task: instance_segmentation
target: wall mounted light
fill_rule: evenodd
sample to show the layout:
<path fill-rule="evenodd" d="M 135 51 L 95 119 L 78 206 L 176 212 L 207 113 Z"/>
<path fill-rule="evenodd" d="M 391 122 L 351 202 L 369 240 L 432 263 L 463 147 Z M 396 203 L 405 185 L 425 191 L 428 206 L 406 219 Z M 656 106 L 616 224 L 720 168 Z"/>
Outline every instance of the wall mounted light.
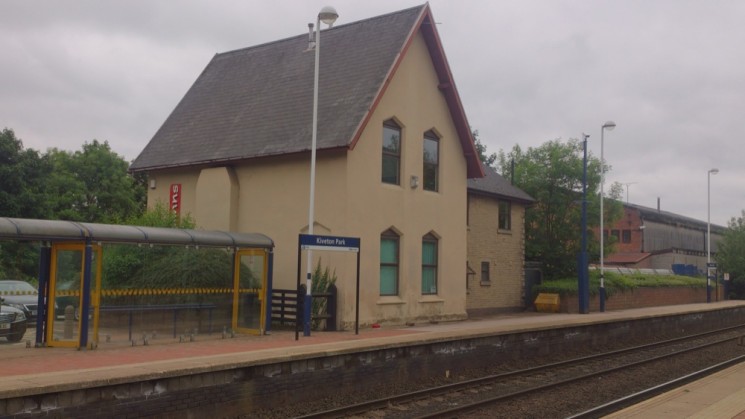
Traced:
<path fill-rule="evenodd" d="M 155 189 L 156 187 L 156 180 L 154 179 L 150 179 L 149 183 L 150 189 Z"/>
<path fill-rule="evenodd" d="M 410 178 L 410 186 L 412 189 L 416 189 L 418 187 L 419 183 L 419 177 L 415 175 L 412 175 Z"/>

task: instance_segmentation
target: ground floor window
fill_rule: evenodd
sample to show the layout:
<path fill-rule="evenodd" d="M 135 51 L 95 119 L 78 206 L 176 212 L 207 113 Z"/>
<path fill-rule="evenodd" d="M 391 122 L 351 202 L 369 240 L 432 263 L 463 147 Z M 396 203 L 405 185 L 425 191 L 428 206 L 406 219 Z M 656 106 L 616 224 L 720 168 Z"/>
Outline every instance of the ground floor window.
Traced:
<path fill-rule="evenodd" d="M 399 237 L 393 230 L 388 230 L 381 235 L 380 244 L 380 296 L 393 295 L 398 295 L 399 257 Z"/>
<path fill-rule="evenodd" d="M 438 251 L 438 239 L 431 234 L 428 234 L 423 237 L 422 244 L 422 294 L 437 294 L 437 273 Z"/>

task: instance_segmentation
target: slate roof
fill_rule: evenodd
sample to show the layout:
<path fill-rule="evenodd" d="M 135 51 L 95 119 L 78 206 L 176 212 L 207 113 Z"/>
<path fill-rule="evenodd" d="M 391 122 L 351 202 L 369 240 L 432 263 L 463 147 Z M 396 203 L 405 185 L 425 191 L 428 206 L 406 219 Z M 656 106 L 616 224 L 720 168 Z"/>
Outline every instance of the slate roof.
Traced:
<path fill-rule="evenodd" d="M 694 229 L 699 229 L 705 231 L 707 228 L 707 222 L 693 218 L 673 213 L 668 211 L 660 210 L 635 204 L 627 203 L 623 203 L 624 206 L 638 210 L 641 216 L 645 220 L 652 221 L 666 224 L 679 225 Z M 727 227 L 714 224 L 710 224 L 711 231 L 717 233 L 722 234 L 726 231 Z"/>
<path fill-rule="evenodd" d="M 252 47 L 215 55 L 183 98 L 130 167 L 134 172 L 183 166 L 206 165 L 269 156 L 310 151 L 311 146 L 313 81 L 315 52 L 308 48 L 308 33 L 302 35 Z M 417 31 L 421 30 L 426 42 L 445 97 L 450 109 L 468 165 L 468 177 L 482 177 L 471 133 L 444 54 L 429 7 L 425 4 L 397 12 L 323 30 L 321 34 L 319 97 L 319 112 L 317 149 L 353 148 L 361 133 Z"/>
<path fill-rule="evenodd" d="M 485 174 L 484 178 L 468 179 L 468 189 L 469 193 L 473 193 L 495 197 L 523 203 L 528 205 L 534 203 L 535 199 L 522 190 L 514 186 L 507 180 L 497 173 L 495 169 L 482 163 L 482 167 Z"/>

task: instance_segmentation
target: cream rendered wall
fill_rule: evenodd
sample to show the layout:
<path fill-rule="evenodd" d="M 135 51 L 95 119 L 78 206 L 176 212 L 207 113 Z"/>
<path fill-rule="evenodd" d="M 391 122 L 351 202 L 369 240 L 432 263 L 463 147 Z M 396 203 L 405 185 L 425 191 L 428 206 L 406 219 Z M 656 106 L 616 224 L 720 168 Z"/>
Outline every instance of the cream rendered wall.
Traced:
<path fill-rule="evenodd" d="M 194 216 L 199 222 L 200 227 L 208 230 L 237 231 L 239 185 L 233 169 L 229 167 L 202 168 L 196 186 L 196 204 Z"/>
<path fill-rule="evenodd" d="M 458 319 L 465 318 L 466 204 L 466 161 L 444 97 L 438 88 L 438 80 L 422 36 L 417 34 L 355 148 L 348 156 L 349 197 L 350 231 L 359 231 L 363 238 L 364 256 L 362 261 L 363 283 L 361 295 L 360 315 L 364 323 L 409 322 Z M 380 297 L 379 289 L 380 234 L 392 227 L 400 233 L 399 296 L 394 297 Z M 382 125 L 389 118 L 395 118 L 402 127 L 401 186 L 381 183 Z M 439 237 L 438 295 L 421 295 L 421 238 L 431 231 Z M 435 129 L 440 135 L 439 192 L 422 190 L 423 165 L 422 152 L 424 132 Z M 420 178 L 420 186 L 413 190 L 408 184 L 412 175 Z"/>
<path fill-rule="evenodd" d="M 239 199 L 239 231 L 263 233 L 272 238 L 275 243 L 274 288 L 295 288 L 297 280 L 297 257 L 298 235 L 307 232 L 308 218 L 310 155 L 305 154 L 256 160 L 235 169 L 241 191 Z M 345 152 L 318 152 L 316 170 L 315 211 L 314 235 L 353 235 L 346 227 L 347 217 L 346 202 L 348 202 L 345 172 Z M 341 287 L 342 283 L 353 279 L 348 278 L 348 271 L 354 272 L 354 266 L 347 268 L 345 263 L 357 260 L 351 255 L 328 252 L 314 252 L 315 262 L 319 256 L 323 264 L 336 268 Z M 301 264 L 301 278 L 305 279 L 306 265 L 304 255 Z"/>
<path fill-rule="evenodd" d="M 182 184 L 181 208 L 180 213 L 182 216 L 191 215 L 193 218 L 196 208 L 196 186 L 200 173 L 198 169 L 181 169 L 179 170 L 171 170 L 148 173 L 148 186 L 154 179 L 156 186 L 154 189 L 148 187 L 148 192 L 147 203 L 149 208 L 153 208 L 156 204 L 160 203 L 169 208 L 170 192 L 170 184 Z"/>
<path fill-rule="evenodd" d="M 468 258 L 468 265 L 476 273 L 468 278 L 467 313 L 474 315 L 480 315 L 513 310 L 523 307 L 524 277 L 524 223 L 525 207 L 513 202 L 511 206 L 511 231 L 502 231 L 498 230 L 499 203 L 497 199 L 476 195 L 469 195 Z M 490 262 L 490 282 L 481 282 L 481 262 Z"/>

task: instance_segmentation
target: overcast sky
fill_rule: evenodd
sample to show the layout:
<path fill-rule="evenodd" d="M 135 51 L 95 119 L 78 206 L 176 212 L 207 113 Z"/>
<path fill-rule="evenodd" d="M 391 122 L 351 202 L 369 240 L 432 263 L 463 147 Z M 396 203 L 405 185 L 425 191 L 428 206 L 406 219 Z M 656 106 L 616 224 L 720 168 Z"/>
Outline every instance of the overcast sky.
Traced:
<path fill-rule="evenodd" d="M 460 1 L 436 0 L 429 2 L 470 124 L 490 152 L 535 146 L 550 140 L 576 138 L 589 133 L 590 151 L 599 157 L 602 124 L 611 119 L 618 127 L 605 133 L 605 159 L 613 168 L 606 174 L 606 186 L 615 181 L 628 184 L 629 202 L 656 208 L 658 196 L 663 210 L 707 221 L 707 170 L 718 167 L 720 174 L 711 177 L 711 222 L 722 225 L 745 209 L 745 129 L 741 123 L 745 117 L 745 1 L 630 0 Z M 107 140 L 113 149 L 129 161 L 137 156 L 215 54 L 305 33 L 322 6 L 332 4 L 339 13 L 338 25 L 423 4 L 415 0 L 256 1 L 136 0 L 124 1 L 0 1 L 0 128 L 12 128 L 27 148 L 79 150 L 84 141 Z"/>

